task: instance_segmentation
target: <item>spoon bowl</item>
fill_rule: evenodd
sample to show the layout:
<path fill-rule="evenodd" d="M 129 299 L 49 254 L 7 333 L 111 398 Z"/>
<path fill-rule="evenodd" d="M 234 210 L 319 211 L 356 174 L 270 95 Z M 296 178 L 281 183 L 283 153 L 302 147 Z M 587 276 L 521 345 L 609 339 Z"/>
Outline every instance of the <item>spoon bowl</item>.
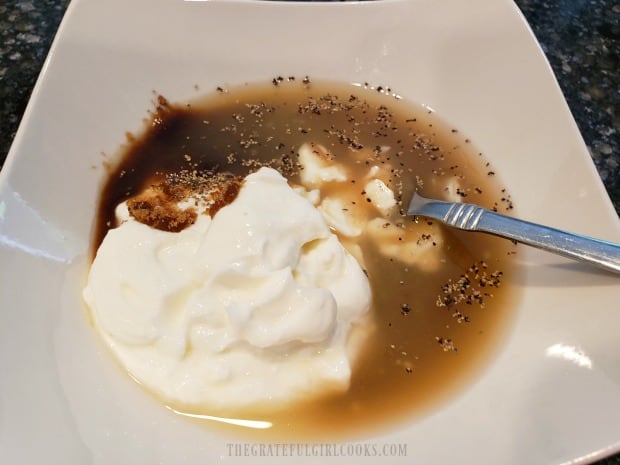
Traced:
<path fill-rule="evenodd" d="M 566 257 L 588 263 L 611 272 L 620 274 L 620 244 L 593 238 L 549 227 L 503 215 L 473 204 L 450 202 L 425 198 L 416 192 L 412 197 L 407 211 L 408 215 L 423 216 L 437 220 L 445 224 L 462 230 L 483 232 L 506 238 Z"/>

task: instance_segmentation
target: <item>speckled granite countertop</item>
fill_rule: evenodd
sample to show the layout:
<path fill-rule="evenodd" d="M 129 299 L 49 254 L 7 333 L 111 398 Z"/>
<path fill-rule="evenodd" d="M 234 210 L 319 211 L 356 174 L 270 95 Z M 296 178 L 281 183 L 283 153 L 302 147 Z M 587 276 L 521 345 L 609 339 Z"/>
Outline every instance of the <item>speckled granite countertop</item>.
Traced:
<path fill-rule="evenodd" d="M 618 74 L 620 55 L 620 4 L 615 0 L 516 0 L 532 28 L 549 60 L 617 212 L 620 212 L 620 153 L 619 122 L 620 80 Z M 69 0 L 0 0 L 0 167 L 5 159 L 33 87 Z M 598 463 L 598 465 L 620 465 L 620 454 Z"/>

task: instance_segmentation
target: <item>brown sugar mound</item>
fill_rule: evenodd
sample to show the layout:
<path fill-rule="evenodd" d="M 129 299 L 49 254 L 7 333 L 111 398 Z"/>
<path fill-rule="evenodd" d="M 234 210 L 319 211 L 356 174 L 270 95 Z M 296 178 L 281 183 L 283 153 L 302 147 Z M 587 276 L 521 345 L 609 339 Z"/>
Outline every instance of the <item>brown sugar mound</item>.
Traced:
<path fill-rule="evenodd" d="M 203 208 L 205 213 L 212 217 L 222 208 L 234 201 L 241 187 L 243 179 L 228 173 L 222 173 L 187 171 L 183 170 L 177 173 L 168 174 L 161 183 L 152 185 L 136 196 L 127 201 L 128 210 L 131 216 L 139 222 L 159 230 L 170 232 L 178 232 L 195 223 L 198 216 L 197 208 L 193 206 L 180 207 L 179 203 L 192 199 Z"/>

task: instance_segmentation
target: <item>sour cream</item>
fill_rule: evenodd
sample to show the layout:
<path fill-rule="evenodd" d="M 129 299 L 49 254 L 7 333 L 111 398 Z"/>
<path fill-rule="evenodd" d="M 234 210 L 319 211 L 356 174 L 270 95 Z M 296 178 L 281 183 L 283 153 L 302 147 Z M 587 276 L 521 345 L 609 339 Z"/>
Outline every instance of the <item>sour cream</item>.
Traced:
<path fill-rule="evenodd" d="M 130 374 L 148 389 L 170 402 L 211 407 L 215 409 L 274 408 L 344 390 L 349 386 L 352 367 L 369 330 L 370 285 L 361 267 L 334 235 L 320 211 L 305 197 L 294 190 L 278 172 L 270 168 L 263 168 L 245 178 L 236 199 L 212 216 L 200 214 L 194 224 L 179 232 L 160 231 L 136 221 L 129 215 L 125 204 L 118 205 L 117 214 L 123 223 L 108 232 L 96 254 L 83 295 L 92 313 L 95 327 Z"/>

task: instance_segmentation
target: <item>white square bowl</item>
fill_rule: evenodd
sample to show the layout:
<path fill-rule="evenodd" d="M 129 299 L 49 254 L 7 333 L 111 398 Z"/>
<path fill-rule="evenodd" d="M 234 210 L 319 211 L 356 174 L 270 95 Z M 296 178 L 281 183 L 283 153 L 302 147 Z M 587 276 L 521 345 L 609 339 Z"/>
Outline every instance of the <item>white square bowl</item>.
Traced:
<path fill-rule="evenodd" d="M 355 3 L 305 3 L 228 1 L 74 0 L 70 5 L 37 84 L 0 179 L 0 455 L 10 463 L 107 464 L 159 464 L 229 463 L 289 461 L 290 457 L 247 457 L 230 454 L 225 442 L 237 442 L 175 415 L 144 394 L 115 364 L 91 328 L 79 296 L 88 266 L 88 253 L 100 185 L 105 175 L 102 153 L 115 153 L 127 131 L 139 131 L 155 90 L 174 101 L 185 101 L 221 84 L 266 80 L 280 74 L 389 85 L 405 98 L 427 105 L 469 137 L 490 159 L 510 191 L 520 217 L 617 242 L 620 238 L 620 225 L 544 56 L 516 6 L 508 0 L 389 0 Z M 376 444 L 407 444 L 407 456 L 381 457 L 381 463 L 419 463 L 536 464 L 581 463 L 620 450 L 620 288 L 615 276 L 575 266 L 557 257 L 525 249 L 521 254 L 525 275 L 516 324 L 495 360 L 472 387 L 426 417 L 359 441 Z M 293 459 L 300 463 L 375 463 L 378 457 L 317 457 L 304 454 Z"/>

